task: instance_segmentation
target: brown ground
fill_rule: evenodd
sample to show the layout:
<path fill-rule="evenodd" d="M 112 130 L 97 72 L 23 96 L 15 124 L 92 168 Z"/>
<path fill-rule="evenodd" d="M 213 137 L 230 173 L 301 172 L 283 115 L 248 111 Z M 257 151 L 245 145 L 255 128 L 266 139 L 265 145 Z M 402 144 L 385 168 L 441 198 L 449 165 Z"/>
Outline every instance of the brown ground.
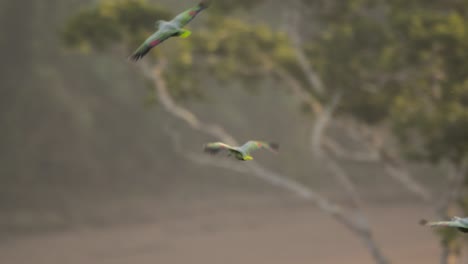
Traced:
<path fill-rule="evenodd" d="M 336 222 L 315 208 L 293 202 L 288 205 L 271 203 L 267 206 L 234 207 L 230 206 L 223 208 L 197 205 L 188 210 L 174 210 L 170 216 L 159 218 L 150 223 L 128 226 L 115 226 L 103 228 L 80 228 L 76 230 L 21 237 L 9 240 L 0 244 L 0 263 L 5 264 L 112 264 L 187 264 L 285 264 L 335 263 L 360 264 L 373 263 L 365 249 L 357 238 Z M 367 210 L 375 230 L 375 236 L 393 263 L 405 264 L 424 263 L 438 263 L 439 251 L 436 236 L 429 230 L 416 224 L 421 217 L 432 217 L 430 208 L 415 204 L 405 205 L 388 205 L 383 208 L 372 207 Z"/>

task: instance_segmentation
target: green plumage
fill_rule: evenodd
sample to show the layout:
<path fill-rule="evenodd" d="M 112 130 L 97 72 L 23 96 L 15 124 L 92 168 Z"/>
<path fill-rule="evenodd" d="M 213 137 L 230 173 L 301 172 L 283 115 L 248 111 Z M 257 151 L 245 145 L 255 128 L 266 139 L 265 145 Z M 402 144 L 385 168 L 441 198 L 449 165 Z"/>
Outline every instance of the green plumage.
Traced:
<path fill-rule="evenodd" d="M 212 154 L 216 154 L 224 150 L 228 152 L 229 156 L 233 155 L 236 159 L 244 161 L 251 160 L 254 158 L 249 154 L 252 152 L 259 149 L 264 148 L 269 150 L 275 152 L 279 149 L 279 145 L 275 143 L 269 143 L 261 141 L 249 141 L 241 146 L 236 147 L 227 145 L 227 144 L 221 142 L 217 142 L 209 143 L 204 146 L 204 151 Z"/>
<path fill-rule="evenodd" d="M 189 36 L 191 32 L 182 28 L 186 25 L 197 16 L 200 12 L 208 7 L 208 1 L 202 1 L 195 7 L 189 9 L 181 13 L 174 18 L 170 21 L 158 21 L 157 24 L 158 30 L 144 41 L 144 43 L 128 58 L 134 61 L 138 60 L 145 56 L 151 49 L 160 44 L 166 40 L 171 37 L 180 37 L 184 38 Z"/>
<path fill-rule="evenodd" d="M 441 221 L 429 222 L 426 220 L 421 220 L 420 223 L 422 225 L 434 227 L 449 227 L 456 228 L 462 232 L 467 233 L 468 233 L 468 218 L 453 217 L 450 221 Z"/>

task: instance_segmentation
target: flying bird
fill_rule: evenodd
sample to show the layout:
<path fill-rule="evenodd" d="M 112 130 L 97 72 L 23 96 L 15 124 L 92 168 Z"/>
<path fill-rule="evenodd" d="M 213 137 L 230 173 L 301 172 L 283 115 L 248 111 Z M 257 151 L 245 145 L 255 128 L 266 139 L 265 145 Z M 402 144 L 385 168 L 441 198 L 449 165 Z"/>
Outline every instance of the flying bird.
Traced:
<path fill-rule="evenodd" d="M 209 1 L 203 0 L 198 5 L 183 12 L 178 15 L 170 21 L 166 21 L 160 20 L 156 22 L 157 31 L 147 38 L 143 43 L 129 58 L 134 61 L 137 61 L 146 55 L 151 49 L 160 44 L 166 40 L 171 37 L 177 37 L 186 38 L 191 35 L 191 31 L 183 28 L 186 25 L 198 15 L 198 14 L 209 6 Z"/>
<path fill-rule="evenodd" d="M 259 149 L 264 148 L 276 153 L 280 146 L 276 143 L 271 143 L 260 141 L 247 141 L 244 145 L 235 147 L 227 145 L 227 144 L 220 142 L 207 143 L 204 147 L 204 151 L 211 154 L 216 154 L 224 150 L 228 152 L 228 156 L 233 155 L 236 159 L 244 161 L 253 160 L 253 158 L 250 154 L 251 152 Z"/>
<path fill-rule="evenodd" d="M 440 226 L 445 227 L 451 227 L 456 228 L 462 232 L 467 233 L 468 233 L 468 218 L 462 218 L 454 216 L 450 221 L 440 221 L 430 222 L 424 219 L 421 220 L 420 223 L 422 225 L 434 227 Z"/>

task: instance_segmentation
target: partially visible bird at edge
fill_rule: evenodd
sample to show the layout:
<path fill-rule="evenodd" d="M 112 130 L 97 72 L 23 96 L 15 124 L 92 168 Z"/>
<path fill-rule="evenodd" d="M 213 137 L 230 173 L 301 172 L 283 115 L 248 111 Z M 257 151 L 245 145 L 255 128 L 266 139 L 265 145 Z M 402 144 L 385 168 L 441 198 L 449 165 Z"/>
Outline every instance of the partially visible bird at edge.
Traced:
<path fill-rule="evenodd" d="M 468 233 L 468 218 L 463 218 L 455 216 L 449 221 L 436 221 L 430 222 L 424 219 L 420 220 L 420 224 L 425 226 L 438 227 L 449 227 L 456 228 L 460 231 L 466 233 Z"/>
<path fill-rule="evenodd" d="M 228 154 L 228 156 L 234 156 L 238 160 L 244 161 L 253 160 L 253 157 L 249 154 L 256 150 L 264 148 L 276 153 L 278 152 L 279 146 L 277 143 L 270 143 L 262 141 L 254 141 L 252 140 L 247 142 L 241 146 L 231 146 L 221 142 L 217 142 L 207 143 L 204 147 L 204 151 L 210 154 L 216 154 L 222 151 L 226 151 Z"/>
<path fill-rule="evenodd" d="M 146 55 L 151 49 L 160 44 L 166 40 L 171 37 L 177 37 L 186 38 L 191 35 L 191 31 L 183 28 L 186 25 L 198 15 L 198 14 L 209 6 L 209 1 L 205 0 L 199 3 L 198 5 L 183 12 L 178 15 L 170 21 L 166 21 L 160 20 L 156 22 L 157 31 L 147 38 L 143 43 L 129 58 L 130 60 L 137 61 Z"/>

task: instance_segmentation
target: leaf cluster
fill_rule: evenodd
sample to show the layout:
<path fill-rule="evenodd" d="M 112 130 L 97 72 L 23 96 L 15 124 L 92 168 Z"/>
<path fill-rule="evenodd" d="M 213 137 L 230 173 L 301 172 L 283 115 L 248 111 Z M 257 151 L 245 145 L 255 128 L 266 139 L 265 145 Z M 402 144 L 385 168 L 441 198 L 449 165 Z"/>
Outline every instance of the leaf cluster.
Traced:
<path fill-rule="evenodd" d="M 411 156 L 435 162 L 442 159 L 449 159 L 458 163 L 465 159 L 468 152 L 468 100 L 468 3 L 463 1 L 415 1 L 410 3 L 406 1 L 356 0 L 348 1 L 326 1 L 318 0 L 305 3 L 321 10 L 315 17 L 323 27 L 310 41 L 306 48 L 311 62 L 323 77 L 326 86 L 344 92 L 346 100 L 340 111 L 369 123 L 390 122 Z"/>
<path fill-rule="evenodd" d="M 194 32 L 188 40 L 171 38 L 150 52 L 144 59 L 152 62 L 164 58 L 168 63 L 168 68 L 165 74 L 171 93 L 177 98 L 201 97 L 202 93 L 200 88 L 206 78 L 213 78 L 224 83 L 235 79 L 245 83 L 245 87 L 256 87 L 259 81 L 267 76 L 275 61 L 282 62 L 292 61 L 293 56 L 286 34 L 274 31 L 266 25 L 259 25 L 251 24 L 239 19 L 223 16 L 216 12 L 211 13 L 209 8 L 197 17 L 195 26 L 191 23 L 188 27 L 195 27 Z M 97 5 L 78 12 L 68 20 L 62 34 L 66 46 L 83 51 L 98 51 L 102 52 L 111 51 L 116 47 L 120 47 L 129 52 L 139 46 L 144 39 L 155 30 L 154 25 L 156 20 L 172 18 L 170 12 L 161 7 L 150 5 L 141 0 L 126 0 L 110 1 L 100 1 Z"/>

